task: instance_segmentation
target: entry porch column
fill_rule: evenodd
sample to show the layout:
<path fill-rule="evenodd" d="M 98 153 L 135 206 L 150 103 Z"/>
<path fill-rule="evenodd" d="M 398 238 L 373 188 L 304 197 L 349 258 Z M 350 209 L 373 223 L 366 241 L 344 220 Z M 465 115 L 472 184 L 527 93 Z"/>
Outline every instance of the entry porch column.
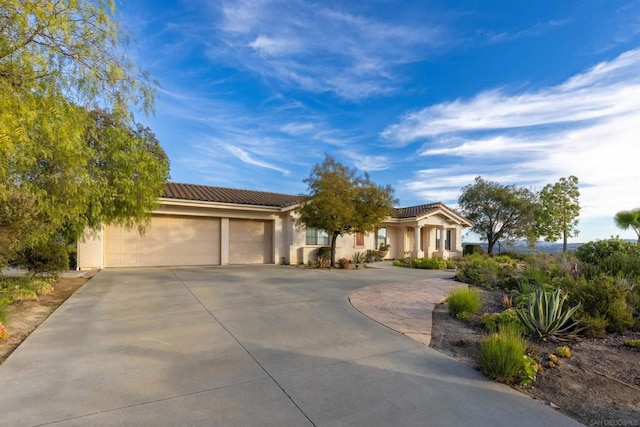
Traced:
<path fill-rule="evenodd" d="M 424 256 L 424 252 L 422 249 L 422 241 L 421 234 L 422 226 L 418 226 L 414 227 L 414 250 L 412 254 L 413 258 L 423 258 Z"/>

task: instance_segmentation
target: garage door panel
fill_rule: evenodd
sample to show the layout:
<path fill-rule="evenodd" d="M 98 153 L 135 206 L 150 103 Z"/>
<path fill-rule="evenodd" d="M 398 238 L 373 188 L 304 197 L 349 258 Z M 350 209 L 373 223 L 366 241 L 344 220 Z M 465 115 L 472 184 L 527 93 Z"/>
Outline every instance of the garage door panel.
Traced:
<path fill-rule="evenodd" d="M 136 229 L 129 230 L 119 227 L 109 226 L 105 228 L 105 263 L 106 267 L 204 265 L 220 264 L 220 220 L 216 218 L 195 218 L 175 216 L 153 216 L 144 236 L 140 236 Z"/>
<path fill-rule="evenodd" d="M 273 225 L 272 221 L 249 220 L 231 219 L 229 223 L 229 262 L 232 264 L 261 264 L 273 262 L 273 239 L 272 234 Z"/>

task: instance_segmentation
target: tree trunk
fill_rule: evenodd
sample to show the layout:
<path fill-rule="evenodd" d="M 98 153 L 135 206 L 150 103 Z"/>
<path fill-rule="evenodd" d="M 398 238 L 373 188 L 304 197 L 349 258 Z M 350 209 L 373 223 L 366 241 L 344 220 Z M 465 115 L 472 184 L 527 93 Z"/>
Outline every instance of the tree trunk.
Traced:
<path fill-rule="evenodd" d="M 330 265 L 332 268 L 335 267 L 335 251 L 337 238 L 339 235 L 339 233 L 335 232 L 332 234 L 331 247 L 331 258 Z"/>
<path fill-rule="evenodd" d="M 563 230 L 563 252 L 566 253 L 567 251 L 567 229 Z"/>
<path fill-rule="evenodd" d="M 488 240 L 487 254 L 491 255 L 493 251 L 494 246 L 496 242 L 491 240 Z"/>

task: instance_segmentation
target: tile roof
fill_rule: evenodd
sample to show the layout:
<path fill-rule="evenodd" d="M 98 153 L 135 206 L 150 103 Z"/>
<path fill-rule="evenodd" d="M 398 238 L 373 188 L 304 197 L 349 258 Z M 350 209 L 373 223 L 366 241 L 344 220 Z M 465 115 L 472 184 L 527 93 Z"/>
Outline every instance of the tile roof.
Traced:
<path fill-rule="evenodd" d="M 440 203 L 434 203 L 428 204 L 421 205 L 402 208 L 394 208 L 394 216 L 399 219 L 414 218 L 423 216 L 436 211 L 444 206 Z"/>
<path fill-rule="evenodd" d="M 394 217 L 397 219 L 419 218 L 428 215 L 437 211 L 443 211 L 451 215 L 461 221 L 461 222 L 471 224 L 468 219 L 465 218 L 454 210 L 443 204 L 438 202 L 436 203 L 413 206 L 404 208 L 394 208 Z"/>
<path fill-rule="evenodd" d="M 295 205 L 301 197 L 297 196 L 267 192 L 217 187 L 201 185 L 177 183 L 170 182 L 165 184 L 164 191 L 162 197 L 172 199 L 213 202 L 248 205 L 278 207 L 283 208 Z"/>
<path fill-rule="evenodd" d="M 287 208 L 296 204 L 300 201 L 300 196 L 277 193 L 218 187 L 170 182 L 165 184 L 162 197 L 170 199 L 212 202 L 246 205 Z M 456 212 L 441 203 L 432 203 L 401 208 L 394 208 L 394 217 L 400 219 L 419 218 L 439 210 L 443 210 L 463 220 L 469 222 Z"/>

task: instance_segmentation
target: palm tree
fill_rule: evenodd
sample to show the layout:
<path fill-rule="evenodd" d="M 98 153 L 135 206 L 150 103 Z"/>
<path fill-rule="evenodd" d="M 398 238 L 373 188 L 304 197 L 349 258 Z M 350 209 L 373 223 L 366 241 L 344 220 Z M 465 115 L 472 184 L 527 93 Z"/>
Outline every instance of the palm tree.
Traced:
<path fill-rule="evenodd" d="M 640 245 L 640 208 L 638 208 L 633 210 L 617 212 L 614 218 L 616 224 L 620 229 L 626 230 L 632 228 L 638 236 L 638 245 Z"/>

